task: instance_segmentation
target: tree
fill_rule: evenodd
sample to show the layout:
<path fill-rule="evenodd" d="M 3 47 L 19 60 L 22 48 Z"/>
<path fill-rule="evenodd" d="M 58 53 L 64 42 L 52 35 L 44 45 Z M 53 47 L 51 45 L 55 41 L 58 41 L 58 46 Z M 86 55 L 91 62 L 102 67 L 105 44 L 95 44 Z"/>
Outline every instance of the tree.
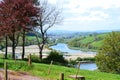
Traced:
<path fill-rule="evenodd" d="M 4 37 L 2 36 L 5 36 L 6 42 L 6 46 L 4 47 L 6 47 L 5 51 L 6 49 L 4 58 L 7 59 L 7 46 L 8 44 L 7 39 L 8 39 L 6 35 L 4 34 L 7 33 L 3 28 L 4 26 L 1 25 L 4 23 L 0 24 L 0 42 L 3 42 Z M 0 45 L 1 50 L 3 48 L 3 44 L 1 47 Z M 1 22 L 1 21 L 0 20 L 0 22 Z"/>
<path fill-rule="evenodd" d="M 48 4 L 47 1 L 44 1 L 39 3 L 40 5 L 40 10 L 39 15 L 37 19 L 38 19 L 38 24 L 36 28 L 35 26 L 34 30 L 37 32 L 36 36 L 37 42 L 38 40 L 39 53 L 40 55 L 39 56 L 42 61 L 42 53 L 43 49 L 48 37 L 47 35 L 47 31 L 56 24 L 60 22 L 62 18 L 60 16 L 60 10 L 58 10 L 54 7 L 53 6 Z M 42 41 L 39 39 L 39 35 L 41 35 Z M 38 34 L 39 33 L 41 34 Z"/>
<path fill-rule="evenodd" d="M 17 42 L 15 38 L 15 34 L 20 32 L 22 31 L 29 30 L 34 26 L 30 26 L 34 24 L 34 17 L 37 16 L 38 10 L 38 8 L 34 6 L 33 1 L 31 0 L 3 0 L 2 2 L 1 0 L 0 7 L 1 7 L 0 10 L 1 15 L 0 18 L 1 18 L 0 21 L 2 24 L 2 28 L 3 26 L 7 27 L 3 30 L 7 30 L 8 28 L 8 32 L 12 34 L 9 34 L 9 38 L 11 39 L 12 43 L 12 58 L 15 59 L 15 49 Z M 22 56 L 23 59 L 24 55 L 24 53 Z M 16 38 L 18 39 L 18 34 Z"/>
<path fill-rule="evenodd" d="M 25 39 L 26 35 L 25 35 L 27 31 L 30 31 L 28 30 L 23 29 L 22 34 L 23 34 L 22 37 L 22 43 L 23 41 L 22 48 L 22 59 L 24 59 L 25 51 Z M 39 4 L 38 1 L 39 0 L 32 0 L 33 5 L 36 6 Z M 35 21 L 35 19 L 34 17 L 33 21 Z M 36 17 L 36 15 L 33 16 Z M 33 17 L 31 16 L 30 16 L 28 17 Z M 33 24 L 31 25 L 36 25 L 34 24 Z M 37 22 L 35 22 L 35 23 L 36 23 Z M 31 28 L 31 30 L 32 30 L 32 29 Z"/>
<path fill-rule="evenodd" d="M 99 70 L 106 72 L 116 73 L 120 73 L 120 33 L 118 32 L 113 32 L 109 34 L 105 39 L 103 43 L 103 46 L 102 46 L 100 51 L 99 52 L 96 56 L 96 63 L 98 67 Z"/>
<path fill-rule="evenodd" d="M 25 34 L 27 31 L 31 31 L 33 26 L 34 24 L 35 26 L 36 21 L 35 23 L 36 19 L 35 17 L 36 17 L 39 15 L 37 14 L 39 10 L 35 5 L 36 3 L 37 5 L 37 0 L 31 0 L 31 4 L 29 1 L 29 0 L 27 1 L 29 2 L 25 3 L 27 4 L 21 7 L 26 10 L 23 17 L 26 17 L 26 19 L 29 18 L 29 20 L 27 23 L 26 20 L 22 19 L 21 19 L 24 24 L 27 24 L 24 26 L 27 26 L 27 30 L 26 28 L 24 28 L 22 30 L 23 37 L 22 35 L 23 39 L 23 46 L 22 44 L 23 50 L 22 55 L 22 59 L 24 59 L 25 51 Z M 21 10 L 22 10 L 22 9 L 21 8 Z M 21 16 L 22 16 L 22 15 L 21 14 Z M 29 26 L 29 27 L 28 28 L 28 26 Z"/>
<path fill-rule="evenodd" d="M 0 18 L 1 26 L 2 30 L 1 28 L 1 34 L 4 36 L 3 34 L 5 34 L 6 38 L 6 41 L 7 39 L 7 34 L 12 33 L 10 32 L 14 29 L 13 25 L 14 26 L 13 24 L 14 20 L 13 22 L 14 18 L 14 17 L 10 15 L 12 14 L 9 7 L 11 6 L 7 4 L 10 2 L 6 0 L 5 0 L 6 2 L 6 3 L 3 1 L 0 2 L 0 15 L 1 13 Z M 7 41 L 6 42 L 6 51 L 5 58 L 7 55 Z M 9 26 L 13 27 L 11 28 L 11 30 Z M 8 19 L 8 17 L 9 17 L 9 18 Z"/>

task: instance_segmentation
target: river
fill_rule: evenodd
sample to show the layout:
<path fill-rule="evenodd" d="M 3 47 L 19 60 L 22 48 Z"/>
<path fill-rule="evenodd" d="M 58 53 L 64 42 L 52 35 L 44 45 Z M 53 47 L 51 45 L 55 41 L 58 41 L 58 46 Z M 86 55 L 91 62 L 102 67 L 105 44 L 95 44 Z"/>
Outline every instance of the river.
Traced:
<path fill-rule="evenodd" d="M 63 52 L 71 53 L 84 52 L 80 50 L 75 50 L 68 48 L 67 44 L 63 43 L 59 43 L 57 44 L 50 47 L 50 48 Z M 91 54 L 96 54 L 96 52 L 85 52 Z"/>
<path fill-rule="evenodd" d="M 80 50 L 73 50 L 68 48 L 67 44 L 62 43 L 58 43 L 58 44 L 51 46 L 50 48 L 54 49 L 58 51 L 65 52 L 70 54 L 79 52 L 83 52 Z M 98 68 L 97 67 L 95 63 L 83 63 L 80 65 L 80 69 L 90 70 L 94 70 Z M 96 52 L 85 52 L 91 54 L 96 54 Z"/>

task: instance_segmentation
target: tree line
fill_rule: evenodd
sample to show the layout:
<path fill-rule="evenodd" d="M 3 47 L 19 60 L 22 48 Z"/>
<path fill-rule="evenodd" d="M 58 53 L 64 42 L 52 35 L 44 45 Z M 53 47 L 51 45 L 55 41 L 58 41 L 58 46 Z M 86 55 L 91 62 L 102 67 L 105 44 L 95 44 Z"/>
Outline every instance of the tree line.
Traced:
<path fill-rule="evenodd" d="M 7 53 L 8 39 L 11 40 L 12 44 L 12 59 L 15 59 L 15 49 L 18 44 L 19 40 L 19 37 L 22 36 L 22 59 L 24 59 L 25 51 L 25 43 L 26 33 L 30 32 L 36 34 L 36 39 L 38 43 L 39 48 L 39 52 L 40 56 L 39 57 L 42 61 L 42 51 L 46 42 L 48 37 L 47 36 L 47 32 L 49 29 L 60 21 L 60 10 L 57 9 L 53 6 L 47 3 L 49 2 L 45 1 L 39 0 L 41 1 L 35 0 L 3 0 L 1 1 L 0 2 L 0 39 L 3 40 L 1 39 L 5 38 L 6 44 L 5 58 L 7 58 Z M 41 39 L 40 41 L 39 37 L 40 35 Z"/>

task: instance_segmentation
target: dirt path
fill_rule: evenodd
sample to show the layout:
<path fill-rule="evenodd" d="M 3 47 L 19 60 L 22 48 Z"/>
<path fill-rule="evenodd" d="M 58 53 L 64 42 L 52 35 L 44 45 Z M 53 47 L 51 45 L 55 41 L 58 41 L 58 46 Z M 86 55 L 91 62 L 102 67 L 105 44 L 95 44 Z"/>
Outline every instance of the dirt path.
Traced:
<path fill-rule="evenodd" d="M 12 71 L 8 71 L 8 80 L 45 80 L 38 77 L 32 76 L 27 73 L 23 72 L 18 72 Z M 0 69 L 0 80 L 4 80 L 4 70 Z"/>

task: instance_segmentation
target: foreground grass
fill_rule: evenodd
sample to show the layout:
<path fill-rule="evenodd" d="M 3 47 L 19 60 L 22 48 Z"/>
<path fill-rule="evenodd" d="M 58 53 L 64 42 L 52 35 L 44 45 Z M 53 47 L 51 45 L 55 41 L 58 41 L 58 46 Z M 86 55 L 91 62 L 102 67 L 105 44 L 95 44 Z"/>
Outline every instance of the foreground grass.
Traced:
<path fill-rule="evenodd" d="M 51 70 L 50 68 L 51 72 L 49 76 L 48 73 L 49 65 L 45 64 L 37 63 L 32 63 L 32 65 L 30 66 L 28 66 L 27 62 L 23 61 L 16 61 L 16 62 L 12 60 L 6 60 L 8 63 L 8 68 L 12 70 L 20 71 L 24 71 L 30 73 L 32 75 L 40 77 L 47 79 L 54 80 L 59 80 L 59 75 L 60 73 L 64 73 L 65 77 L 65 80 L 74 80 L 72 79 L 71 79 L 67 76 L 72 75 L 76 73 L 76 69 L 72 68 L 70 68 L 62 66 L 52 65 Z M 96 71 L 90 71 L 84 70 L 80 70 L 79 73 L 79 75 L 81 75 L 85 76 L 86 80 L 120 80 L 120 75 L 116 74 L 105 73 Z M 2 69 L 3 65 L 3 59 L 0 59 L 0 66 Z"/>

